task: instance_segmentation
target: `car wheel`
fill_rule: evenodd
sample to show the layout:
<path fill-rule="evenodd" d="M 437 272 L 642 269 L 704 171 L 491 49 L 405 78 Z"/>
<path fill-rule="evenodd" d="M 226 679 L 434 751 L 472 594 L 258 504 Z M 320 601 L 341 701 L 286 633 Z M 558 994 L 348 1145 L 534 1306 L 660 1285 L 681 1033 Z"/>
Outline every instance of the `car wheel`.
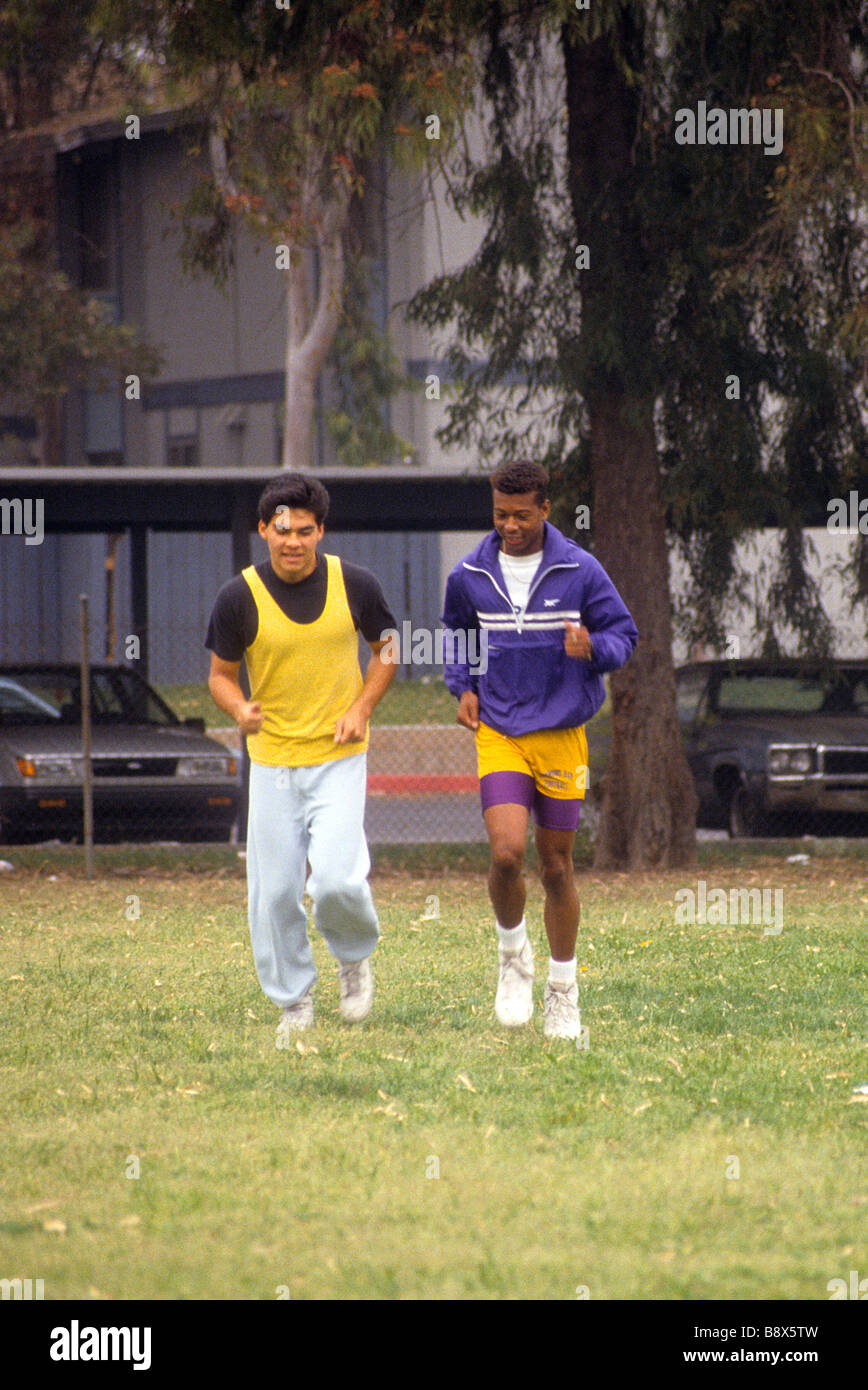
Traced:
<path fill-rule="evenodd" d="M 728 829 L 731 838 L 750 838 L 762 835 L 767 825 L 767 819 L 762 812 L 756 797 L 746 786 L 739 785 L 734 788 L 729 805 Z"/>

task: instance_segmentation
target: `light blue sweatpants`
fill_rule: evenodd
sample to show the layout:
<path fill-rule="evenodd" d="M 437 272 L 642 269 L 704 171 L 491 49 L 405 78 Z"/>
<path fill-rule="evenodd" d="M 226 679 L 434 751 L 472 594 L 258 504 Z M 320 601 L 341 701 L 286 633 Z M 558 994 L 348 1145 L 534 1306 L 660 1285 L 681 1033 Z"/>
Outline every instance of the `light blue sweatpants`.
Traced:
<path fill-rule="evenodd" d="M 311 868 L 306 890 L 314 901 L 314 920 L 332 955 L 342 963 L 358 962 L 372 953 L 379 936 L 379 926 L 367 877 L 370 861 L 363 825 L 365 803 L 367 755 L 363 752 L 313 766 L 282 768 L 251 763 L 246 858 L 249 926 L 256 969 L 264 994 L 282 1009 L 296 1003 L 307 993 L 316 978 L 303 902 L 307 861 Z"/>

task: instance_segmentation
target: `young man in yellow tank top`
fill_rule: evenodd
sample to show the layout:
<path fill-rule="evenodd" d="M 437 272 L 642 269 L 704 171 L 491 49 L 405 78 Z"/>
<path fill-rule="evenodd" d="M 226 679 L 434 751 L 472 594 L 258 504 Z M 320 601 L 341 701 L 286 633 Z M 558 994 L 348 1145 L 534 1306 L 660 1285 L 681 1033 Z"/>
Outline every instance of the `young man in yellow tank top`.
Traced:
<path fill-rule="evenodd" d="M 247 838 L 248 911 L 254 958 L 263 992 L 282 1010 L 277 1045 L 285 1044 L 290 1031 L 312 1025 L 315 975 L 303 902 L 307 865 L 316 925 L 338 963 L 343 1018 L 354 1023 L 368 1015 L 374 994 L 369 958 L 379 936 L 378 922 L 367 878 L 370 862 L 363 826 L 369 717 L 394 676 L 396 666 L 380 659 L 381 633 L 397 626 L 376 579 L 368 571 L 317 551 L 328 509 L 329 496 L 319 480 L 288 472 L 269 483 L 259 501 L 259 532 L 269 548 L 269 561 L 248 568 L 219 591 L 205 642 L 212 654 L 209 687 L 216 704 L 233 718 L 246 739 L 251 766 Z M 358 663 L 358 632 L 372 649 L 364 681 Z M 242 658 L 246 663 L 251 692 L 249 701 L 237 681 Z"/>

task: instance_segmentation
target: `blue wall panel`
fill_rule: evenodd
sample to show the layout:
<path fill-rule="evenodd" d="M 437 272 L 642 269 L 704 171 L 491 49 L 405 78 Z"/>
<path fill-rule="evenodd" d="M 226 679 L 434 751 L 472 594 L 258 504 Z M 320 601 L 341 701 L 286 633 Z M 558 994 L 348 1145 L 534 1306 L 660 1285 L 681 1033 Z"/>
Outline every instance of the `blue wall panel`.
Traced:
<path fill-rule="evenodd" d="M 0 660 L 79 660 L 79 595 L 89 596 L 91 660 L 106 660 L 106 539 L 103 535 L 47 534 L 41 545 L 26 546 L 21 536 L 0 536 Z M 200 681 L 206 679 L 209 656 L 203 644 L 210 612 L 219 589 L 232 575 L 231 537 L 223 533 L 149 533 L 148 544 L 150 678 L 157 684 Z M 356 533 L 327 532 L 321 548 L 371 570 L 378 578 L 399 625 L 407 618 L 415 628 L 436 628 L 440 609 L 438 538 L 436 534 Z M 126 660 L 126 638 L 132 631 L 130 600 L 130 539 L 124 534 L 116 554 L 114 660 Z M 253 562 L 267 560 L 267 548 L 257 535 L 252 536 Z M 405 666 L 399 674 L 405 678 L 423 673 Z"/>

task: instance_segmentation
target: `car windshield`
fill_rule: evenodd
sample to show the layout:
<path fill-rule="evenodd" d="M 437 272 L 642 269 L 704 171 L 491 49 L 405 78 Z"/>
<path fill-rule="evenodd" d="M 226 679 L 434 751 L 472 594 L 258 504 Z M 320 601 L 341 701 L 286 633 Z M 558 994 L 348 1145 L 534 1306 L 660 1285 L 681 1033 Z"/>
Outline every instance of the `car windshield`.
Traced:
<path fill-rule="evenodd" d="M 81 723 L 81 686 L 78 670 L 68 669 L 20 671 L 10 672 L 0 673 L 0 725 Z M 136 673 L 120 669 L 111 671 L 92 671 L 90 675 L 91 697 L 91 716 L 93 724 L 127 724 L 174 725 L 179 722 L 174 714 Z"/>
<path fill-rule="evenodd" d="M 793 714 L 868 715 L 868 668 L 852 668 L 810 673 L 798 672 L 741 672 L 721 677 L 714 696 L 714 707 L 719 714 Z"/>

